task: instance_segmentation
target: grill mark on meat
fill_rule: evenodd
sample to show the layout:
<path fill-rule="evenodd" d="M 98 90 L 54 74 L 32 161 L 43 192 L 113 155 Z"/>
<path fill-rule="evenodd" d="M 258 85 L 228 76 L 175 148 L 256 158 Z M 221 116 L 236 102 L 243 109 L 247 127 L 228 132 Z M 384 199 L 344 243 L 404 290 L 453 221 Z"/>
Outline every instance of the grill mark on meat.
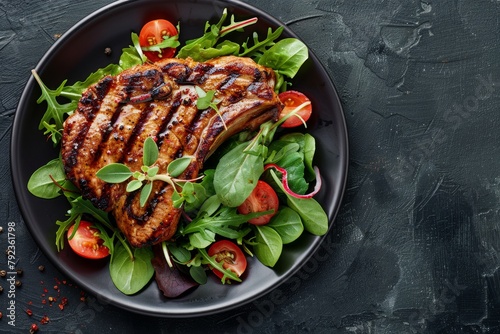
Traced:
<path fill-rule="evenodd" d="M 113 81 L 114 80 L 109 76 L 104 78 L 94 86 L 94 89 L 90 89 L 85 92 L 80 100 L 81 108 L 80 107 L 81 112 L 88 122 L 83 123 L 83 124 L 72 142 L 73 149 L 67 157 L 67 162 L 65 165 L 65 171 L 72 168 L 78 164 L 78 150 L 85 138 L 90 128 L 92 121 L 95 117 L 95 113 L 100 107 L 104 97 L 110 91 Z M 70 127 L 74 127 L 75 125 L 71 123 Z"/>
<path fill-rule="evenodd" d="M 115 111 L 112 116 L 111 120 L 109 121 L 108 125 L 104 131 L 103 130 L 103 135 L 101 143 L 99 145 L 97 150 L 94 155 L 94 162 L 100 159 L 102 155 L 103 150 L 108 146 L 108 141 L 113 131 L 113 128 L 122 110 L 119 106 Z"/>
<path fill-rule="evenodd" d="M 237 73 L 230 73 L 225 80 L 222 81 L 218 88 L 220 90 L 225 90 L 231 87 L 235 81 L 239 76 Z"/>
<path fill-rule="evenodd" d="M 151 105 L 145 105 L 137 121 L 134 125 L 133 129 L 130 136 L 126 142 L 123 152 L 122 157 L 118 159 L 118 162 L 125 162 L 125 157 L 131 153 L 135 144 L 137 144 L 137 140 L 142 132 L 145 124 L 150 116 L 151 112 Z"/>
<path fill-rule="evenodd" d="M 193 157 L 191 163 L 179 177 L 185 179 L 195 178 L 211 152 L 231 135 L 246 129 L 256 129 L 261 123 L 277 117 L 282 106 L 274 91 L 274 73 L 248 59 L 228 56 L 201 63 L 188 59 L 166 59 L 154 64 L 146 64 L 124 71 L 116 77 L 107 77 L 83 93 L 78 107 L 65 123 L 62 146 L 63 163 L 68 177 L 82 191 L 82 195 L 102 210 L 109 211 L 132 246 L 139 247 L 167 240 L 175 233 L 182 210 L 173 207 L 172 197 L 173 189 L 167 182 L 153 181 L 151 194 L 144 207 L 139 206 L 140 191 L 129 193 L 125 192 L 126 183 L 108 184 L 95 177 L 95 173 L 103 166 L 113 162 L 123 162 L 133 171 L 139 170 L 142 165 L 144 140 L 148 137 L 156 137 L 159 150 L 159 159 L 155 164 L 159 169 L 158 173 L 165 173 L 168 163 L 177 158 L 188 155 Z M 204 91 L 216 90 L 220 115 L 213 109 L 198 110 L 196 104 L 198 97 L 194 85 L 200 86 Z"/>
<path fill-rule="evenodd" d="M 166 66 L 161 67 L 162 71 L 163 72 L 174 79 L 175 83 L 182 84 L 187 82 L 187 78 L 191 75 L 192 71 L 192 70 L 188 65 L 177 62 L 170 62 L 165 65 Z"/>
<path fill-rule="evenodd" d="M 174 117 L 178 112 L 178 110 L 182 103 L 182 97 L 180 91 L 179 93 L 172 97 L 170 111 L 167 116 L 161 123 L 158 133 L 158 138 L 157 145 L 160 149 L 163 144 L 165 134 L 172 126 L 171 122 L 174 118 Z"/>

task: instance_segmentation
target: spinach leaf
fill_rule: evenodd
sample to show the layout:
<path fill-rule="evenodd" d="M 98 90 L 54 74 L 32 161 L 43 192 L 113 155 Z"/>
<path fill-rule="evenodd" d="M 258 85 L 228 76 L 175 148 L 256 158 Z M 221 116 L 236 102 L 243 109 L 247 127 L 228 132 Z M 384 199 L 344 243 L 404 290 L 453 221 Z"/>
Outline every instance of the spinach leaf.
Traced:
<path fill-rule="evenodd" d="M 284 245 L 292 242 L 299 238 L 302 233 L 304 229 L 301 219 L 297 212 L 285 206 L 278 211 L 277 215 L 275 215 L 267 226 L 273 228 L 280 236 Z"/>
<path fill-rule="evenodd" d="M 306 45 L 298 39 L 292 38 L 286 38 L 279 41 L 265 52 L 259 60 L 259 64 L 272 68 L 277 72 L 290 78 L 295 76 L 302 65 L 308 58 L 308 50 Z"/>
<path fill-rule="evenodd" d="M 328 218 L 326 214 L 321 206 L 314 198 L 304 199 L 296 198 L 287 194 L 287 204 L 299 214 L 303 222 L 305 230 L 312 234 L 320 236 L 325 234 L 328 230 Z"/>
<path fill-rule="evenodd" d="M 127 295 L 131 295 L 136 293 L 146 286 L 154 275 L 154 269 L 151 261 L 154 256 L 153 251 L 149 247 L 139 248 L 133 248 L 133 257 L 132 259 L 124 246 L 118 243 L 115 248 L 109 264 L 110 275 L 113 282 L 117 289 Z"/>
<path fill-rule="evenodd" d="M 277 231 L 270 227 L 265 225 L 261 226 L 255 226 L 255 240 L 256 244 L 253 247 L 255 254 L 261 263 L 267 266 L 272 267 L 276 264 L 282 252 L 283 244 L 280 236 Z"/>
<path fill-rule="evenodd" d="M 60 185 L 64 183 L 66 178 L 61 160 L 58 158 L 50 161 L 45 165 L 39 168 L 31 175 L 27 185 L 29 191 L 34 195 L 41 198 L 48 199 L 56 198 L 61 195 L 61 189 Z"/>
<path fill-rule="evenodd" d="M 263 149 L 262 145 L 256 144 L 259 148 L 247 151 L 248 143 L 242 143 L 234 148 L 221 158 L 216 168 L 214 176 L 214 188 L 218 197 L 224 205 L 231 207 L 236 207 L 243 203 L 255 187 L 264 169 L 264 156 L 257 151 Z"/>
<path fill-rule="evenodd" d="M 299 151 L 303 154 L 305 168 L 305 177 L 307 181 L 311 181 L 315 179 L 315 172 L 313 166 L 313 160 L 316 148 L 315 141 L 314 137 L 307 133 L 301 133 L 296 132 L 288 134 L 281 137 L 280 140 L 281 141 L 298 144 L 300 147 Z"/>
<path fill-rule="evenodd" d="M 207 281 L 207 275 L 205 270 L 201 265 L 199 266 L 192 266 L 190 267 L 189 272 L 191 276 L 195 282 L 201 285 L 205 284 Z"/>
<path fill-rule="evenodd" d="M 276 183 L 286 195 L 287 199 L 287 205 L 298 213 L 302 220 L 305 230 L 314 235 L 324 235 L 328 230 L 328 217 L 319 203 L 313 198 L 302 199 L 294 197 L 285 191 L 279 179 L 274 171 L 270 171 L 270 173 Z"/>

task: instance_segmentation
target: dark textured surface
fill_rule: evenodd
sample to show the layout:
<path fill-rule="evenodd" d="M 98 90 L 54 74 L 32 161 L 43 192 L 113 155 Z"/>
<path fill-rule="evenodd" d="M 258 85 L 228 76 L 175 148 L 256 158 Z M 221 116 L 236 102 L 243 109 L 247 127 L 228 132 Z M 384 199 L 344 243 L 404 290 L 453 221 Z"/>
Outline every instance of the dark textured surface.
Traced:
<path fill-rule="evenodd" d="M 285 22 L 306 42 L 327 68 L 341 96 L 350 134 L 350 172 L 344 201 L 334 228 L 317 253 L 294 277 L 267 296 L 233 311 L 196 319 L 158 319 L 129 313 L 87 295 L 85 301 L 80 301 L 81 291 L 54 269 L 39 250 L 26 229 L 13 194 L 8 157 L 11 124 L 20 95 L 32 69 L 55 40 L 81 18 L 112 1 L 20 1 L 0 0 L 0 143 L 2 152 L 0 224 L 5 230 L 0 236 L 1 252 L 8 245 L 8 222 L 15 223 L 18 266 L 23 268 L 22 287 L 16 289 L 16 328 L 8 325 L 9 284 L 6 278 L 0 278 L 4 291 L 0 295 L 0 332 L 28 332 L 31 323 L 38 323 L 41 332 L 68 333 L 134 333 L 148 329 L 152 332 L 177 333 L 471 333 L 500 333 L 500 234 L 498 212 L 500 208 L 500 138 L 498 128 L 500 121 L 500 56 L 499 32 L 500 2 L 490 0 L 466 1 L 354 1 L 334 0 L 312 1 L 246 1 Z M 68 298 L 69 302 L 61 312 L 57 302 L 42 304 L 50 296 Z M 45 314 L 50 320 L 45 326 L 39 322 Z M 6 259 L 0 256 L 0 270 L 6 266 Z M 45 272 L 38 271 L 38 265 L 45 265 Z M 32 317 L 25 313 L 28 308 L 33 311 Z"/>

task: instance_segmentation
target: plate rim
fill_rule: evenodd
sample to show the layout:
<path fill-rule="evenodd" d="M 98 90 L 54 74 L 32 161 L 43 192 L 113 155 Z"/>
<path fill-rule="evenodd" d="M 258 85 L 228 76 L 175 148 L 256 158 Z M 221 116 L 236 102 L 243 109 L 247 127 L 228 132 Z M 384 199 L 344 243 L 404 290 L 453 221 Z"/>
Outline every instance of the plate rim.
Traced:
<path fill-rule="evenodd" d="M 342 125 L 344 145 L 341 145 L 343 164 L 339 165 L 343 175 L 341 180 L 340 193 L 336 195 L 337 202 L 329 220 L 328 232 L 322 236 L 314 238 L 314 244 L 308 248 L 308 253 L 300 264 L 296 265 L 278 280 L 277 284 L 261 291 L 246 299 L 235 304 L 227 302 L 224 306 L 213 309 L 201 309 L 195 313 L 189 312 L 158 312 L 152 309 L 137 308 L 104 295 L 94 290 L 82 279 L 73 275 L 53 254 L 42 247 L 42 238 L 34 233 L 33 227 L 26 218 L 26 212 L 23 207 L 24 199 L 20 184 L 16 180 L 20 178 L 19 166 L 15 166 L 16 160 L 15 139 L 20 131 L 21 116 L 18 117 L 23 106 L 33 98 L 36 85 L 35 79 L 30 75 L 21 94 L 12 123 L 12 127 L 10 147 L 10 156 L 11 178 L 18 207 L 24 223 L 37 245 L 56 268 L 99 299 L 110 303 L 119 308 L 140 314 L 163 317 L 189 318 L 214 314 L 224 312 L 239 306 L 245 305 L 271 292 L 299 271 L 304 265 L 317 251 L 323 241 L 331 231 L 341 206 L 344 196 L 347 182 L 349 162 L 349 140 L 344 110 L 337 90 L 329 73 L 312 50 L 308 47 L 310 59 L 326 74 L 328 84 L 335 95 L 337 101 Z M 136 0 L 118 0 L 102 7 L 92 12 L 79 20 L 66 31 L 42 56 L 35 67 L 37 71 L 43 70 L 47 61 L 66 40 L 70 40 L 72 36 L 88 23 L 105 15 L 106 11 L 130 4 L 140 2 Z M 236 0 L 219 0 L 215 2 L 224 3 L 228 7 L 242 8 L 250 12 L 262 15 L 269 20 L 282 25 L 289 36 L 299 38 L 285 23 L 261 9 L 246 3 Z M 195 3 L 201 2 L 212 3 L 214 1 L 206 0 L 198 1 L 190 0 Z"/>

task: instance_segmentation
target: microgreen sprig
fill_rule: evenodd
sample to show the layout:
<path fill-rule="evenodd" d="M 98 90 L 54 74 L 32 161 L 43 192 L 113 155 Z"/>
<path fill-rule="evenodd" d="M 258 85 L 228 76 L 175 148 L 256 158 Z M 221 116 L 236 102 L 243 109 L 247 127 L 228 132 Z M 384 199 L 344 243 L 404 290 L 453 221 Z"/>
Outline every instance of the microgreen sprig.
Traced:
<path fill-rule="evenodd" d="M 157 162 L 159 153 L 158 147 L 153 138 L 149 137 L 144 141 L 143 152 L 143 165 L 139 171 L 133 171 L 126 165 L 122 163 L 111 163 L 101 168 L 95 175 L 105 182 L 114 184 L 124 182 L 132 178 L 127 184 L 126 189 L 127 192 L 132 192 L 140 190 L 140 206 L 143 207 L 146 203 L 151 193 L 153 181 L 159 180 L 170 184 L 173 188 L 175 193 L 179 194 L 177 188 L 182 188 L 185 183 L 193 180 L 185 180 L 177 179 L 186 169 L 192 161 L 193 156 L 184 156 L 174 160 L 167 165 L 167 172 L 164 174 L 158 174 L 159 168 L 155 163 Z"/>
<path fill-rule="evenodd" d="M 220 118 L 223 124 L 225 129 L 227 130 L 227 126 L 219 110 L 218 105 L 220 102 L 220 100 L 216 98 L 216 91 L 214 90 L 210 90 L 206 92 L 200 87 L 199 86 L 195 86 L 196 93 L 198 94 L 197 107 L 199 110 L 203 110 L 209 108 L 211 108 L 216 111 L 216 112 Z"/>

